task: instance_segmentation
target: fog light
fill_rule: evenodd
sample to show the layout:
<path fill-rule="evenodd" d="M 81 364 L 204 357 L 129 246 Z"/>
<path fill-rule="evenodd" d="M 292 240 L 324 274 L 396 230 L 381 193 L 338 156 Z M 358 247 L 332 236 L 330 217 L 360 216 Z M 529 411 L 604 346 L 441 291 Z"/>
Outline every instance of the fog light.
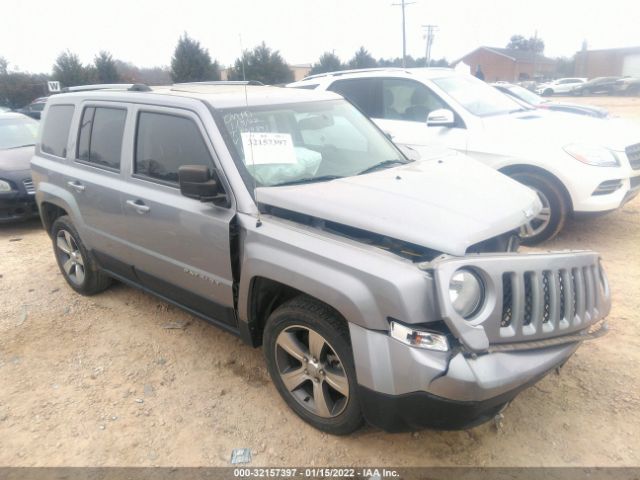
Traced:
<path fill-rule="evenodd" d="M 390 333 L 391 337 L 401 342 L 414 347 L 432 350 L 443 351 L 449 351 L 449 346 L 448 341 L 446 336 L 441 334 L 413 329 L 397 322 L 392 321 L 390 324 Z"/>

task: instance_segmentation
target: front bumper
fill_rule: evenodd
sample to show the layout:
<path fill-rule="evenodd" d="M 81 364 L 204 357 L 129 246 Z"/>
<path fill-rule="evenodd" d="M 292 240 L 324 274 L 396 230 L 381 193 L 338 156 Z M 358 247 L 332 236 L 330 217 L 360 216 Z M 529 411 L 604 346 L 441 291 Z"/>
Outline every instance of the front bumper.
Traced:
<path fill-rule="evenodd" d="M 0 224 L 29 219 L 34 218 L 38 216 L 38 211 L 35 199 L 35 195 L 31 194 L 9 193 L 2 193 L 0 196 Z"/>
<path fill-rule="evenodd" d="M 411 347 L 391 338 L 385 333 L 367 330 L 355 325 L 350 325 L 351 337 L 359 386 L 358 393 L 363 414 L 370 424 L 391 432 L 430 428 L 451 430 L 469 428 L 489 420 L 520 392 L 538 381 L 551 371 L 564 364 L 580 345 L 580 341 L 595 338 L 599 334 L 574 336 L 571 343 L 557 345 L 532 347 L 528 350 L 499 351 L 478 355 L 469 355 L 462 351 L 439 352 Z M 604 334 L 606 328 L 598 331 Z"/>

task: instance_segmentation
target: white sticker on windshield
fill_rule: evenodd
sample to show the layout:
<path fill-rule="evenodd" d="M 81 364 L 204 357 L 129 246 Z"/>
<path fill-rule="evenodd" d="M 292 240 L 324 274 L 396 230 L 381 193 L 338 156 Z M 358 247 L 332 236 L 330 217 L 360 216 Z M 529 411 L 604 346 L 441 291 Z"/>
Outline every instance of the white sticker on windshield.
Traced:
<path fill-rule="evenodd" d="M 242 132 L 241 135 L 245 158 L 245 165 L 297 164 L 297 161 L 291 135 L 282 133 L 272 133 Z"/>

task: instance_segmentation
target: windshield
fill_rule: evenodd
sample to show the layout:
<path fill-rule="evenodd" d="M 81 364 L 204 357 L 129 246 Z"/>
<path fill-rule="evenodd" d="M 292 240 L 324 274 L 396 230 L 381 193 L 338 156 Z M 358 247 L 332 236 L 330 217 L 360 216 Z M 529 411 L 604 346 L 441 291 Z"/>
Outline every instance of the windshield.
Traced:
<path fill-rule="evenodd" d="M 517 85 L 506 87 L 513 95 L 530 104 L 535 106 L 540 105 L 547 102 L 545 99 L 525 88 L 521 87 Z"/>
<path fill-rule="evenodd" d="M 434 78 L 432 81 L 458 103 L 472 114 L 482 117 L 494 115 L 505 114 L 523 110 L 523 108 L 518 103 L 481 80 L 471 76 L 465 75 L 457 75 L 448 77 Z"/>
<path fill-rule="evenodd" d="M 35 145 L 39 125 L 37 121 L 27 117 L 11 117 L 9 118 L 0 118 L 0 149 L 8 149 L 17 147 Z"/>
<path fill-rule="evenodd" d="M 218 110 L 218 120 L 228 146 L 248 186 L 276 186 L 285 184 L 320 181 L 360 174 L 377 166 L 388 167 L 408 161 L 379 130 L 353 106 L 344 100 L 324 101 L 254 107 L 246 107 Z"/>

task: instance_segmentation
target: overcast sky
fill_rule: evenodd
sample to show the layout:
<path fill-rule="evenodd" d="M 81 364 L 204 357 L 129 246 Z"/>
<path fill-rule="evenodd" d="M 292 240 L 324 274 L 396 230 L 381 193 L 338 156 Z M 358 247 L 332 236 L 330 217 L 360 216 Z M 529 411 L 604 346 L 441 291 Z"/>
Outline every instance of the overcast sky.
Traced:
<path fill-rule="evenodd" d="M 66 48 L 78 54 L 83 62 L 90 62 L 98 51 L 107 50 L 117 58 L 145 67 L 168 65 L 178 37 L 184 31 L 197 40 L 223 65 L 229 65 L 240 55 L 240 34 L 244 48 L 250 48 L 264 40 L 269 47 L 279 50 L 289 64 L 312 63 L 325 51 L 333 50 L 346 62 L 362 44 L 377 58 L 400 57 L 402 50 L 400 8 L 391 5 L 399 0 L 125 0 L 2 0 L 3 15 L 0 30 L 0 54 L 10 62 L 10 68 L 49 73 L 57 55 Z M 445 57 L 453 61 L 481 45 L 504 47 L 513 33 L 531 37 L 536 31 L 546 45 L 545 54 L 549 56 L 572 55 L 586 38 L 590 49 L 640 45 L 640 0 L 531 0 L 406 0 L 416 2 L 407 7 L 407 52 L 414 56 L 423 56 L 425 43 L 421 32 L 421 24 L 437 24 L 439 28 L 432 51 L 433 58 Z"/>

